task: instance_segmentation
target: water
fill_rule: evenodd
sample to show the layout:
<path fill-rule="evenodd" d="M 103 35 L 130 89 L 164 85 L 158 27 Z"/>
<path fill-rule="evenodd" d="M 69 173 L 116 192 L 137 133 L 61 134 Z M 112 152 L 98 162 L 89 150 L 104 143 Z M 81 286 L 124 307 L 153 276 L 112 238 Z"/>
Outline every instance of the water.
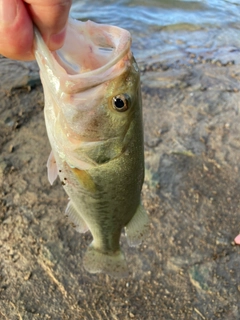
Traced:
<path fill-rule="evenodd" d="M 215 50 L 222 47 L 235 48 L 240 47 L 240 0 L 197 0 L 193 1 L 187 0 L 152 0 L 144 1 L 140 0 L 130 1 L 125 0 L 113 1 L 98 0 L 88 1 L 80 1 L 74 0 L 72 8 L 72 16 L 81 20 L 92 20 L 99 23 L 111 24 L 125 28 L 131 32 L 133 39 L 133 51 L 138 60 L 143 60 L 150 57 L 165 56 L 176 58 L 183 51 L 193 48 L 199 52 L 209 50 Z"/>

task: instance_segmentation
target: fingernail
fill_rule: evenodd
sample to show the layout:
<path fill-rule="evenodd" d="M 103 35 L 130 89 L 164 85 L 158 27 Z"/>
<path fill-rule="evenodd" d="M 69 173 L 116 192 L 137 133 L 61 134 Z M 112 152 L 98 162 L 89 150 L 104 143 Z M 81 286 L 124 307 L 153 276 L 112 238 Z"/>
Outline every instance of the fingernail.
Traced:
<path fill-rule="evenodd" d="M 0 0 L 0 25 L 7 26 L 12 25 L 17 15 L 17 4 L 16 0 Z"/>

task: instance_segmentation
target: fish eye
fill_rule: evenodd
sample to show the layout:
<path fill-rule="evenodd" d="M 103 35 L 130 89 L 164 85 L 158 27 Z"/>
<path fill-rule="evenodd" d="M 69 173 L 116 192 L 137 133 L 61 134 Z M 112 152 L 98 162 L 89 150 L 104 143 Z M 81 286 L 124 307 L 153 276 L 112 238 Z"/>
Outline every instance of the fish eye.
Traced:
<path fill-rule="evenodd" d="M 130 99 L 128 95 L 124 94 L 120 94 L 112 98 L 112 105 L 114 109 L 120 112 L 124 112 L 124 111 L 128 110 L 130 103 Z"/>

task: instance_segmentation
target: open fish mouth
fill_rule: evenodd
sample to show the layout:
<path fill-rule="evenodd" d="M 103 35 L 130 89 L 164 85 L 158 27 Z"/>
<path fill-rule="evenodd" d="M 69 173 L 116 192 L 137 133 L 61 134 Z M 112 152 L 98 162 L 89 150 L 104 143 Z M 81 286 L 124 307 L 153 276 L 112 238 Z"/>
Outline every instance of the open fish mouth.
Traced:
<path fill-rule="evenodd" d="M 67 28 L 65 41 L 62 48 L 54 53 L 46 49 L 46 45 L 42 42 L 42 50 L 37 50 L 36 57 L 41 68 L 41 63 L 43 68 L 48 66 L 48 73 L 54 83 L 58 88 L 60 85 L 64 92 L 69 93 L 74 93 L 82 91 L 112 79 L 122 74 L 126 69 L 132 56 L 130 49 L 131 45 L 131 36 L 128 31 L 114 26 L 102 25 L 95 23 L 91 21 L 83 22 L 70 19 Z M 43 41 L 38 31 L 35 30 L 37 41 Z"/>

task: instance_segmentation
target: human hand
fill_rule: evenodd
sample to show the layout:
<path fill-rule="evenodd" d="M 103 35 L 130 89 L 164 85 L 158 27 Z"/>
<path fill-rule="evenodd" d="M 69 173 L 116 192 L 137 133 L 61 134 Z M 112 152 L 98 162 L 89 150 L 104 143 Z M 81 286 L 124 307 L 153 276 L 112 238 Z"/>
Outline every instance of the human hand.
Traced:
<path fill-rule="evenodd" d="M 33 29 L 33 25 L 37 26 L 42 36 L 51 51 L 59 49 L 63 43 L 65 35 L 65 28 L 71 4 L 71 0 L 0 0 L 0 54 L 12 59 L 23 60 L 34 60 L 33 47 L 34 36 Z"/>

